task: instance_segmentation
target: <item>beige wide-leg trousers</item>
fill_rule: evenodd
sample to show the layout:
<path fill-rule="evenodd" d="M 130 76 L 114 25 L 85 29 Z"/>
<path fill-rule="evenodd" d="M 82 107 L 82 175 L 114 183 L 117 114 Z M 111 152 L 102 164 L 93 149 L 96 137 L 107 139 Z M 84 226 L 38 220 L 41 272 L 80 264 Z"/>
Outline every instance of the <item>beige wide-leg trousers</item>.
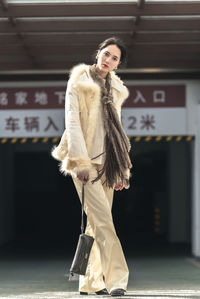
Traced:
<path fill-rule="evenodd" d="M 105 288 L 110 292 L 115 289 L 120 288 L 126 290 L 127 286 L 129 273 L 120 242 L 116 234 L 114 226 L 111 212 L 113 197 L 113 189 L 107 187 L 99 180 L 93 184 L 89 181 L 85 186 L 85 211 L 87 215 L 87 222 L 86 233 L 94 237 L 95 239 L 91 252 L 87 269 L 85 276 L 80 276 L 79 283 L 79 291 L 91 293 L 91 292 L 95 292 Z M 82 182 L 75 178 L 73 180 L 80 199 L 81 197 Z"/>

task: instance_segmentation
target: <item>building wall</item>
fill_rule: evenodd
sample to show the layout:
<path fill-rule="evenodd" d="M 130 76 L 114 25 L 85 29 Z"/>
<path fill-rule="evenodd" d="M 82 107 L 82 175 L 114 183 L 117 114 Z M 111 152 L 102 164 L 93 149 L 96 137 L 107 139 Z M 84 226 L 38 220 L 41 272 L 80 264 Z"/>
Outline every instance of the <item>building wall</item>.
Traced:
<path fill-rule="evenodd" d="M 188 150 L 184 147 L 182 147 L 177 144 L 170 144 L 169 166 L 170 186 L 169 185 L 170 205 L 170 215 L 169 240 L 172 242 L 184 242 L 189 240 L 190 231 L 188 215 L 188 196 L 191 196 L 186 183 L 188 180 L 188 162 L 184 157 L 189 157 Z M 15 231 L 14 202 L 13 193 L 13 146 L 0 145 L 0 244 L 4 243 L 10 240 L 14 237 Z M 160 80 L 130 81 L 125 82 L 130 86 L 139 85 L 157 85 L 185 84 L 186 88 L 186 128 L 185 135 L 193 135 L 197 136 L 198 130 L 198 111 L 197 107 L 200 102 L 200 81 L 194 80 Z M 200 217 L 200 211 L 195 209 L 199 200 L 200 195 L 197 187 L 200 183 L 200 171 L 197 165 L 193 171 L 195 171 L 195 184 L 191 193 L 193 194 L 192 202 L 193 208 L 193 214 L 195 211 L 195 218 L 192 214 L 193 228 L 193 238 L 195 245 L 194 255 L 200 256 L 200 240 L 196 238 L 199 231 L 200 222 L 196 222 Z M 0 87 L 7 86 L 13 87 L 28 86 L 66 86 L 66 82 L 44 82 L 12 83 L 6 82 L 8 83 L 0 83 Z M 196 165 L 197 157 L 199 150 L 195 147 L 196 150 L 191 154 L 195 165 Z"/>

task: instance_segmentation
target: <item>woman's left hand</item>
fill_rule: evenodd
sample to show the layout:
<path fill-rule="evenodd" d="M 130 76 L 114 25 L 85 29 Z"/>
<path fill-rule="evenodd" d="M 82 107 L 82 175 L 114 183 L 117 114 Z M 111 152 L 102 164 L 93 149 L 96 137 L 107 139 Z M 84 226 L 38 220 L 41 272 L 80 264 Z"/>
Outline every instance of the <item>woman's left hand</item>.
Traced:
<path fill-rule="evenodd" d="M 120 184 L 116 184 L 114 188 L 116 191 L 120 191 L 119 190 L 121 191 L 124 187 L 124 186 Z"/>

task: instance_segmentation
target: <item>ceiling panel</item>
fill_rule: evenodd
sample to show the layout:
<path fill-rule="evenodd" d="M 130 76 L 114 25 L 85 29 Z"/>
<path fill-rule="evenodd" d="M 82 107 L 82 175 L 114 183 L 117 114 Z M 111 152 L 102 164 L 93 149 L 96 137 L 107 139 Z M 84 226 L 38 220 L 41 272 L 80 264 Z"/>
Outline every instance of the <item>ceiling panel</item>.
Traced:
<path fill-rule="evenodd" d="M 75 64 L 82 62 L 92 63 L 92 55 L 101 41 L 111 36 L 118 36 L 123 39 L 127 46 L 129 56 L 126 68 L 133 70 L 137 68 L 142 70 L 150 68 L 180 69 L 187 70 L 191 69 L 200 70 L 200 2 L 184 2 L 168 3 L 139 1 L 135 3 L 126 2 L 98 3 L 45 3 L 10 4 L 0 0 L 0 72 L 15 70 L 21 72 L 30 69 L 41 71 L 46 70 L 59 70 L 64 73 Z"/>

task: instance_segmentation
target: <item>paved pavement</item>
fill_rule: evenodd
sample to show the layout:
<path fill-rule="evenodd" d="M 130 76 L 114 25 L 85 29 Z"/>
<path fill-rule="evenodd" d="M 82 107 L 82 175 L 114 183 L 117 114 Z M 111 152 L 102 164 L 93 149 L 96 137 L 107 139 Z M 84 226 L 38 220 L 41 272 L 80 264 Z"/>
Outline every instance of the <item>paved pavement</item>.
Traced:
<path fill-rule="evenodd" d="M 0 252 L 0 298 L 19 299 L 40 299 L 89 298 L 87 299 L 97 298 L 95 295 L 84 296 L 80 296 L 77 291 L 78 287 L 78 282 L 68 282 L 68 270 L 71 263 L 72 257 L 59 250 L 50 254 L 46 248 L 41 251 L 23 251 L 19 251 Z M 200 298 L 200 261 L 196 260 L 187 253 L 177 249 L 170 251 L 159 249 L 152 251 L 146 246 L 143 250 L 127 254 L 127 259 L 130 271 L 130 277 L 128 291 L 125 298 L 140 298 L 144 299 L 149 298 L 160 298 L 164 299 L 171 298 Z M 112 298 L 109 296 L 98 296 L 99 298 Z"/>

